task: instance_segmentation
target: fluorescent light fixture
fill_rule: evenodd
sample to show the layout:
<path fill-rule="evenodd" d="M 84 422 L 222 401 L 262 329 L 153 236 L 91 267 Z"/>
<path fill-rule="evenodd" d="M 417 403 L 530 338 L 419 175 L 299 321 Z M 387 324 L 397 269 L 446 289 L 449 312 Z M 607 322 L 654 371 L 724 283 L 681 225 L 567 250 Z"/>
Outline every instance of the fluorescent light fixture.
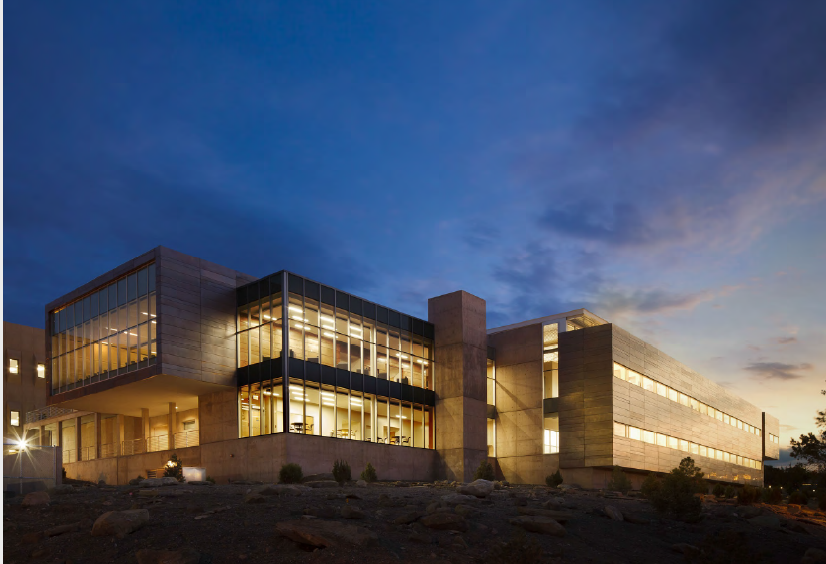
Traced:
<path fill-rule="evenodd" d="M 271 320 L 272 318 L 271 316 L 267 315 L 263 315 L 263 318 L 267 320 Z"/>
<path fill-rule="evenodd" d="M 291 305 L 290 305 L 288 309 L 291 311 L 294 311 L 299 313 L 303 313 L 303 309 L 299 307 Z"/>
<path fill-rule="evenodd" d="M 323 391 L 322 390 L 321 395 L 327 397 L 332 397 L 334 398 L 335 396 L 336 395 L 331 392 Z"/>
<path fill-rule="evenodd" d="M 327 331 L 326 331 L 322 334 L 325 336 L 330 337 L 334 337 L 335 335 L 334 333 Z"/>
<path fill-rule="evenodd" d="M 288 387 L 292 390 L 296 390 L 303 391 L 303 387 L 301 386 L 295 385 L 291 385 Z"/>
<path fill-rule="evenodd" d="M 326 315 L 321 315 L 319 316 L 322 321 L 326 321 L 332 323 L 334 322 L 334 319 L 332 317 L 324 316 Z"/>

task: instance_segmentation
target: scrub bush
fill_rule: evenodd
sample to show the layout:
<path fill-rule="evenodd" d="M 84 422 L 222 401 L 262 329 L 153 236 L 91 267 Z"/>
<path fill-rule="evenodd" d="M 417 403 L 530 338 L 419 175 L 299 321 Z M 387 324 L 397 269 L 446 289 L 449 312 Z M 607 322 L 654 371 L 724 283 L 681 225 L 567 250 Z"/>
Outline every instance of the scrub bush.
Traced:
<path fill-rule="evenodd" d="M 554 474 L 547 476 L 545 480 L 547 486 L 552 487 L 558 487 L 564 481 L 559 470 L 557 470 Z"/>
<path fill-rule="evenodd" d="M 722 484 L 718 483 L 714 485 L 712 492 L 715 497 L 723 497 L 725 492 L 725 488 Z"/>
<path fill-rule="evenodd" d="M 793 505 L 805 505 L 807 502 L 807 498 L 805 494 L 798 489 L 790 494 L 788 498 L 787 503 Z"/>
<path fill-rule="evenodd" d="M 696 467 L 693 460 L 689 457 L 685 457 L 681 462 L 679 467 L 674 469 L 663 478 L 660 488 L 651 495 L 651 504 L 659 514 L 668 514 L 685 521 L 693 521 L 699 519 L 702 502 L 695 494 L 706 491 L 707 487 L 703 479 L 704 475 L 700 468 Z"/>
<path fill-rule="evenodd" d="M 283 464 L 279 473 L 279 482 L 285 484 L 292 484 L 301 483 L 303 476 L 301 465 L 294 463 Z"/>
<path fill-rule="evenodd" d="M 642 484 L 641 488 L 641 492 L 645 497 L 649 499 L 653 496 L 659 491 L 661 487 L 661 482 L 652 471 L 645 479 Z"/>
<path fill-rule="evenodd" d="M 736 494 L 734 487 L 730 485 L 729 485 L 725 487 L 724 492 L 724 496 L 726 499 L 730 499 L 734 497 Z"/>
<path fill-rule="evenodd" d="M 173 454 L 164 469 L 163 477 L 171 477 L 175 478 L 180 482 L 184 482 L 182 461 L 178 459 L 177 454 Z"/>
<path fill-rule="evenodd" d="M 335 480 L 340 484 L 342 484 L 351 480 L 351 469 L 349 464 L 345 461 L 340 460 L 336 460 L 334 464 L 332 472 Z"/>
<path fill-rule="evenodd" d="M 214 485 L 216 483 L 215 479 L 208 475 L 207 477 L 206 475 L 206 481 L 209 482 Z"/>
<path fill-rule="evenodd" d="M 615 465 L 613 468 L 611 480 L 607 483 L 607 490 L 616 491 L 626 494 L 633 488 L 630 481 L 626 475 L 622 470 L 620 466 Z"/>
<path fill-rule="evenodd" d="M 474 473 L 473 480 L 482 479 L 490 481 L 495 481 L 495 474 L 492 466 L 489 461 L 486 459 L 481 461 L 479 466 Z"/>
<path fill-rule="evenodd" d="M 762 489 L 762 501 L 768 504 L 777 505 L 781 503 L 782 499 L 782 492 L 780 487 L 770 487 Z"/>
<path fill-rule="evenodd" d="M 367 465 L 360 475 L 361 479 L 368 483 L 376 482 L 377 478 L 377 474 L 375 469 L 369 461 Z"/>
<path fill-rule="evenodd" d="M 757 502 L 760 500 L 761 494 L 760 490 L 749 485 L 745 485 L 744 487 L 738 490 L 737 497 L 738 504 L 745 505 L 749 505 Z"/>

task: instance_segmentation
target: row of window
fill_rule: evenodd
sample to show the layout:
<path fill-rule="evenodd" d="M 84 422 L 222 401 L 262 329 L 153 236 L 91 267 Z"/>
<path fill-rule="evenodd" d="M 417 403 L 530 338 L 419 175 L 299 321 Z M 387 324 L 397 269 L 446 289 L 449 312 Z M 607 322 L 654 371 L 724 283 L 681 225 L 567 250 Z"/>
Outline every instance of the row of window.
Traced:
<path fill-rule="evenodd" d="M 9 418 L 10 424 L 10 426 L 15 427 L 16 427 L 20 426 L 20 412 L 15 410 L 10 410 Z"/>
<path fill-rule="evenodd" d="M 769 438 L 770 442 L 777 444 L 779 444 L 779 437 L 776 435 L 769 433 Z"/>
<path fill-rule="evenodd" d="M 618 436 L 683 451 L 688 453 L 760 470 L 762 469 L 762 463 L 758 461 L 702 445 L 672 436 L 645 430 L 618 422 L 614 422 L 614 434 Z"/>
<path fill-rule="evenodd" d="M 653 380 L 617 363 L 613 363 L 614 376 L 629 383 L 643 388 L 684 406 L 689 407 L 702 414 L 718 420 L 724 423 L 761 437 L 761 430 L 734 417 L 720 411 L 670 387 Z"/>
<path fill-rule="evenodd" d="M 18 359 L 11 359 L 10 357 L 9 361 L 8 370 L 10 374 L 18 374 L 20 370 L 20 364 Z M 45 378 L 45 364 L 36 364 L 36 378 Z"/>
<path fill-rule="evenodd" d="M 434 448 L 433 408 L 370 394 L 294 379 L 289 379 L 288 432 L 422 448 Z M 281 381 L 243 386 L 239 389 L 240 437 L 245 437 L 284 432 L 284 414 L 283 389 Z"/>

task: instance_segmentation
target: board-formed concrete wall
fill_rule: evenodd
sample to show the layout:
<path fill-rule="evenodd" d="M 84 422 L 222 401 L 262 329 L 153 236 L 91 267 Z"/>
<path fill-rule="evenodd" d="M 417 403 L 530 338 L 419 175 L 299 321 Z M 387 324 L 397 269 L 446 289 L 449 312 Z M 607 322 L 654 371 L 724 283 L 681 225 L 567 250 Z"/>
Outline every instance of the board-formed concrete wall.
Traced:
<path fill-rule="evenodd" d="M 332 471 L 334 461 L 340 459 L 349 462 L 355 480 L 369 461 L 375 467 L 379 480 L 435 480 L 438 467 L 438 456 L 435 450 L 376 444 L 362 441 L 350 441 L 317 436 L 280 433 L 255 437 L 214 442 L 195 447 L 64 464 L 69 478 L 123 485 L 139 475 L 146 477 L 147 471 L 162 468 L 174 452 L 182 460 L 184 466 L 203 467 L 208 475 L 223 484 L 230 480 L 256 480 L 270 483 L 278 481 L 278 473 L 283 464 L 294 462 L 300 464 L 305 475 Z"/>

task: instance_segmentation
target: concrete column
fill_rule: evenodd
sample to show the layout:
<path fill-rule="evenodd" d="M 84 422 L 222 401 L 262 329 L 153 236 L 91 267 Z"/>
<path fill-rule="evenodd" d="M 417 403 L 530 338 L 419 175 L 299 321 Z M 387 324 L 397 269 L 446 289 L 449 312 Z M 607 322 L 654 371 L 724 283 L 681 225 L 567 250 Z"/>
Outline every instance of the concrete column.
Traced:
<path fill-rule="evenodd" d="M 39 429 L 40 433 L 39 438 L 39 444 L 42 446 L 46 446 L 46 441 L 47 433 L 44 425 L 41 425 Z"/>
<path fill-rule="evenodd" d="M 567 319 L 563 318 L 563 319 L 557 322 L 558 333 L 567 332 Z"/>
<path fill-rule="evenodd" d="M 151 429 L 150 428 L 150 423 L 149 412 L 148 408 L 141 408 L 142 430 L 142 436 L 144 444 L 144 448 L 148 451 L 149 441 Z"/>
<path fill-rule="evenodd" d="M 113 436 L 115 444 L 115 452 L 119 455 L 123 455 L 123 447 L 122 443 L 124 440 L 124 416 L 121 414 L 117 414 L 113 427 Z"/>
<path fill-rule="evenodd" d="M 96 457 L 100 457 L 102 455 L 101 448 L 101 439 L 102 435 L 101 431 L 102 425 L 102 415 L 99 413 L 95 413 L 94 417 L 95 435 L 95 439 Z"/>
<path fill-rule="evenodd" d="M 486 303 L 482 299 L 462 291 L 429 299 L 428 303 L 429 321 L 435 324 L 435 386 L 436 396 L 435 419 L 435 446 L 440 456 L 440 473 L 442 478 L 461 481 L 470 481 L 480 462 L 487 459 L 487 385 L 486 378 L 487 356 Z"/>
<path fill-rule="evenodd" d="M 175 449 L 174 440 L 174 436 L 177 426 L 176 402 L 169 402 L 168 427 L 168 449 Z"/>
<path fill-rule="evenodd" d="M 81 428 L 81 418 L 79 417 L 74 418 L 75 422 L 75 440 L 76 458 L 77 462 L 81 460 L 81 452 L 82 444 L 81 439 L 82 435 Z"/>

